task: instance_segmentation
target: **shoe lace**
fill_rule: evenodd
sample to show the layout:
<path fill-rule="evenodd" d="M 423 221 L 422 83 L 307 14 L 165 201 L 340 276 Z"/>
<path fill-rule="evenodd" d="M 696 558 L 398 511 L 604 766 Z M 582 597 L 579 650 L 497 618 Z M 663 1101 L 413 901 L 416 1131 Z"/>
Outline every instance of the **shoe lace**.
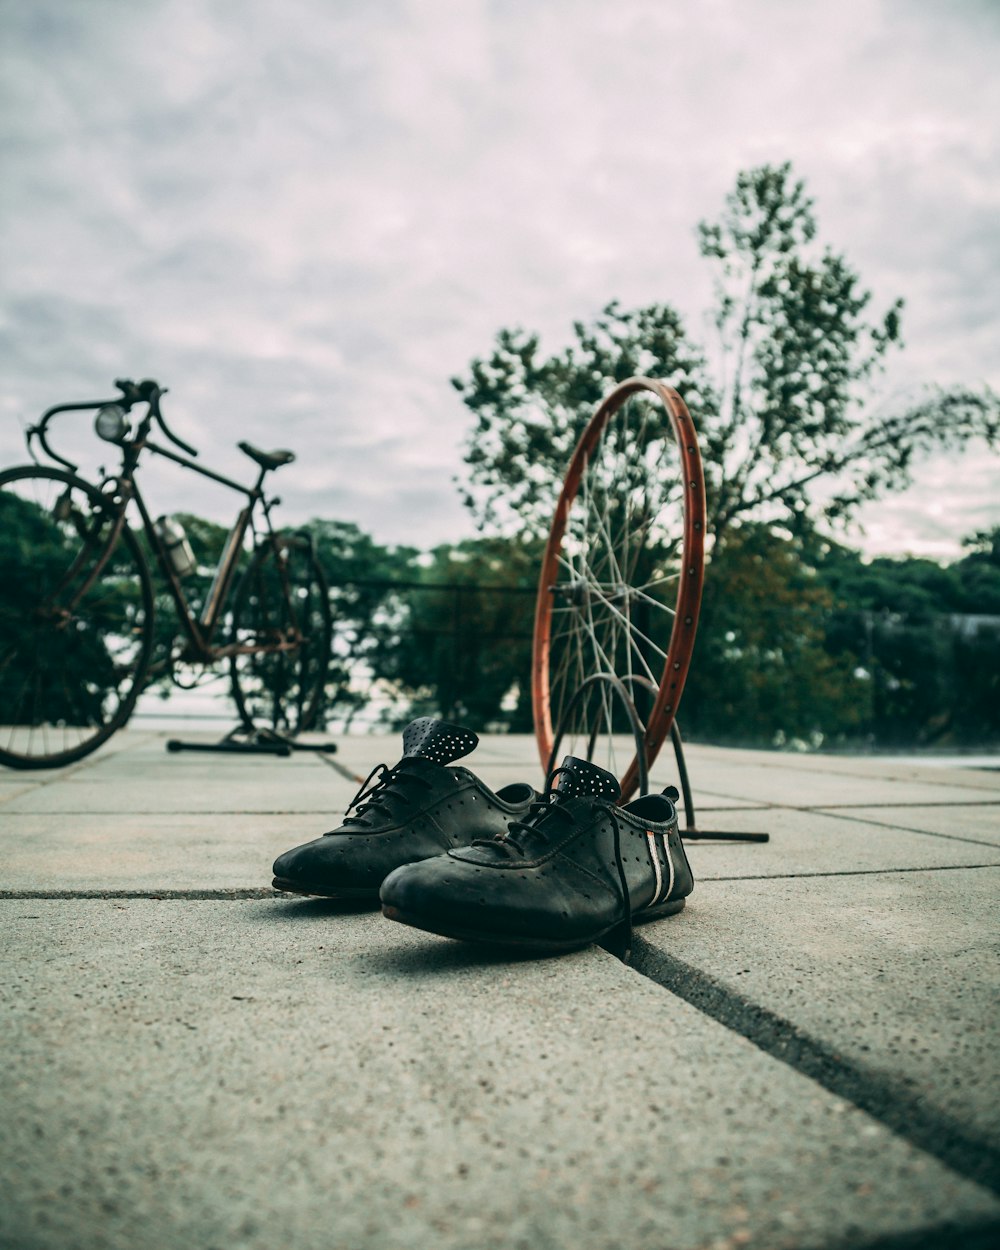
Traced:
<path fill-rule="evenodd" d="M 495 847 L 512 857 L 515 853 L 523 858 L 527 853 L 519 838 L 518 834 L 529 834 L 547 844 L 549 840 L 542 827 L 542 822 L 552 816 L 572 821 L 572 815 L 562 804 L 567 796 L 561 791 L 552 789 L 557 774 L 570 771 L 558 767 L 549 775 L 544 792 L 531 804 L 523 819 L 512 821 L 505 832 L 499 833 L 492 838 L 474 840 L 472 845 Z"/>
<path fill-rule="evenodd" d="M 382 763 L 375 766 L 348 805 L 343 823 L 366 823 L 371 817 L 392 816 L 390 799 L 398 794 L 401 786 L 411 783 L 425 789 L 432 788 L 432 781 L 416 772 L 403 769 L 401 763 L 391 768 Z"/>
<path fill-rule="evenodd" d="M 524 819 L 511 822 L 506 832 L 489 839 L 476 839 L 471 845 L 496 847 L 512 858 L 515 853 L 523 858 L 527 853 L 518 835 L 527 834 L 545 844 L 549 844 L 549 838 L 542 825 L 554 817 L 563 825 L 576 819 L 574 812 L 565 806 L 566 799 L 572 797 L 552 787 L 559 773 L 570 774 L 572 770 L 559 767 L 549 775 L 544 792 L 531 805 Z M 613 847 L 623 909 L 622 921 L 605 940 L 605 946 L 625 963 L 629 961 L 633 940 L 633 927 L 630 900 L 621 847 L 621 828 L 613 805 L 596 798 L 610 820 L 613 832 Z"/>

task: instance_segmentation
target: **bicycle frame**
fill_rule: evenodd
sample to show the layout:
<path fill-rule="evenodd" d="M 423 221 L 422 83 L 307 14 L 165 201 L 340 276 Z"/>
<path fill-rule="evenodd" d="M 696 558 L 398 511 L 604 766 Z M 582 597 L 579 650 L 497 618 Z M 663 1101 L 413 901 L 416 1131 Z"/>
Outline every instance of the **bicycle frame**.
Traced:
<path fill-rule="evenodd" d="M 0 470 L 0 509 L 14 530 L 9 563 L 14 594 L 5 601 L 0 642 L 0 694 L 5 712 L 0 765 L 25 769 L 63 766 L 86 756 L 126 724 L 151 682 L 168 678 L 184 689 L 192 688 L 186 668 L 226 670 L 247 749 L 289 750 L 289 738 L 314 727 L 323 714 L 332 632 L 329 590 L 309 532 L 276 528 L 270 511 L 280 502 L 264 485 L 267 474 L 295 459 L 291 452 L 267 452 L 242 441 L 238 445 L 259 469 L 246 483 L 197 463 L 198 451 L 171 432 L 159 408 L 165 389 L 150 380 L 116 380 L 117 398 L 55 405 L 26 431 L 31 464 Z M 178 555 L 176 527 L 156 521 L 143 493 L 138 468 L 147 452 L 238 494 L 238 512 L 224 539 L 215 570 L 195 570 L 186 542 Z M 95 435 L 116 448 L 99 457 L 97 473 L 84 472 L 49 444 L 51 422 L 56 414 L 96 410 Z M 157 629 L 157 595 L 165 618 Z"/>
<path fill-rule="evenodd" d="M 142 519 L 145 531 L 156 558 L 157 564 L 168 585 L 182 625 L 197 658 L 204 660 L 222 659 L 239 649 L 234 647 L 213 647 L 211 641 L 228 597 L 237 563 L 248 529 L 252 529 L 254 508 L 261 503 L 268 532 L 273 534 L 267 505 L 261 488 L 264 470 L 254 487 L 247 487 L 147 440 L 138 448 L 133 444 L 126 455 L 122 473 L 117 480 L 126 506 L 129 500 L 133 500 Z M 134 475 L 139 454 L 143 451 L 158 455 L 245 495 L 249 502 L 239 513 L 229 533 L 200 617 L 195 617 L 166 547 L 160 537 Z"/>
<path fill-rule="evenodd" d="M 159 390 L 148 397 L 148 412 L 140 421 L 132 438 L 115 442 L 123 454 L 120 472 L 106 477 L 100 488 L 108 496 L 108 486 L 115 485 L 109 501 L 118 511 L 102 565 L 119 539 L 129 504 L 134 502 L 158 567 L 167 584 L 194 659 L 206 663 L 235 655 L 293 649 L 301 640 L 293 637 L 283 643 L 212 646 L 212 640 L 232 588 L 233 578 L 248 529 L 256 536 L 253 513 L 259 504 L 269 538 L 275 538 L 269 512 L 275 501 L 267 501 L 262 488 L 268 469 L 261 466 L 256 482 L 249 487 L 154 442 L 149 436 L 153 421 L 157 419 L 168 436 L 191 454 L 198 454 L 167 429 L 159 411 Z M 168 552 L 157 531 L 135 476 L 139 460 L 145 452 L 160 456 L 247 497 L 247 503 L 238 514 L 227 538 L 200 616 L 196 618 Z M 113 404 L 129 409 L 132 404 L 118 399 L 58 405 L 46 411 L 37 426 L 28 429 L 29 445 L 34 436 L 49 457 L 76 473 L 77 466 L 51 449 L 46 439 L 48 419 L 62 412 L 92 410 Z"/>

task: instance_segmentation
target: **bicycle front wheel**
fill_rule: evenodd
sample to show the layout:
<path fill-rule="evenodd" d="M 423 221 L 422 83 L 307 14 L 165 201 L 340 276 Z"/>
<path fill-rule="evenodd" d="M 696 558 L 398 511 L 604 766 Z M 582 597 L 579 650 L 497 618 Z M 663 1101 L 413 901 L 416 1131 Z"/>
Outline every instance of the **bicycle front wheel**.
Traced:
<path fill-rule="evenodd" d="M 237 649 L 231 658 L 232 691 L 242 722 L 292 735 L 319 726 L 331 644 L 332 625 L 327 584 L 307 533 L 287 533 L 268 538 L 258 547 L 238 587 L 234 604 L 232 642 Z"/>
<path fill-rule="evenodd" d="M 582 434 L 567 471 L 543 559 L 536 609 L 533 658 L 533 705 L 537 743 L 544 768 L 558 747 L 597 762 L 619 778 L 624 800 L 633 793 L 670 731 L 691 661 L 702 590 L 705 495 L 700 456 L 691 416 L 677 392 L 657 380 L 634 378 L 622 383 L 604 400 Z M 641 753 L 637 746 L 630 704 L 641 726 Z"/>
<path fill-rule="evenodd" d="M 23 770 L 69 765 L 98 747 L 126 722 L 143 685 L 153 639 L 153 597 L 147 565 L 135 536 L 123 522 L 120 505 L 72 473 L 35 465 L 0 472 L 0 763 Z"/>

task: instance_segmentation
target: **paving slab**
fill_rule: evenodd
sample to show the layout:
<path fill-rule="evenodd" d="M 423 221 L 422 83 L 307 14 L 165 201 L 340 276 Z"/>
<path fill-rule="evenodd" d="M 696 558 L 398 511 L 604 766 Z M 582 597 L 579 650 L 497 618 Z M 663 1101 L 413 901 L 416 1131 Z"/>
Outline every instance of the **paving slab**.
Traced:
<path fill-rule="evenodd" d="M 759 882 L 751 893 L 743 883 L 700 881 L 680 924 L 652 925 L 641 930 L 643 970 L 656 977 L 655 952 L 705 973 L 739 1001 L 765 1008 L 846 1059 L 884 1089 L 893 1087 L 967 1129 L 1000 1153 L 1000 1070 L 996 1059 L 1000 1035 L 1000 866 L 990 869 L 912 872 L 869 876 Z"/>
<path fill-rule="evenodd" d="M 913 753 L 901 756 L 767 750 L 719 747 L 701 744 L 685 744 L 686 757 L 696 765 L 702 763 L 723 765 L 728 762 L 742 767 L 827 773 L 858 777 L 875 777 L 888 780 L 941 782 L 950 785 L 1000 790 L 1000 754 L 980 755 Z"/>
<path fill-rule="evenodd" d="M 0 1237 L 19 1248 L 260 1247 L 486 1248 L 609 1250 L 627 1246 L 698 1248 L 856 1246 L 876 1237 L 935 1229 L 944 1236 L 1000 1220 L 999 1199 L 598 949 L 554 960 L 513 961 L 315 902 L 0 901 L 8 957 L 2 985 L 4 1114 L 0 1131 Z"/>
<path fill-rule="evenodd" d="M 5 775 L 0 777 L 0 806 L 12 799 L 29 792 L 36 787 L 28 783 L 20 783 Z"/>
<path fill-rule="evenodd" d="M 127 814 L 136 815 L 165 812 L 218 814 L 270 811 L 277 813 L 307 812 L 321 814 L 342 811 L 345 803 L 358 788 L 325 768 L 277 771 L 283 761 L 269 760 L 249 768 L 246 761 L 230 769 L 217 764 L 215 774 L 189 783 L 186 774 L 152 780 L 152 772 L 138 767 L 131 777 L 118 777 L 112 782 L 87 774 L 69 777 L 58 785 L 43 786 L 20 795 L 3 805 L 3 814 L 46 813 L 54 816 L 81 813 Z"/>
<path fill-rule="evenodd" d="M 863 807 L 846 810 L 836 809 L 831 814 L 854 818 L 878 825 L 889 825 L 896 828 L 935 834 L 944 837 L 974 838 L 985 843 L 1000 845 L 1000 804 L 986 804 L 964 803 L 959 806 L 949 803 L 902 807 Z"/>
<path fill-rule="evenodd" d="M 770 844 L 689 843 L 699 889 L 683 916 L 639 931 L 640 976 L 596 949 L 560 960 L 512 962 L 328 905 L 267 894 L 274 855 L 331 827 L 374 764 L 398 759 L 399 734 L 341 739 L 337 756 L 254 757 L 165 752 L 167 735 L 217 740 L 218 733 L 127 729 L 94 755 L 64 770 L 0 774 L 0 890 L 32 897 L 0 899 L 8 975 L 0 992 L 13 1027 L 4 1026 L 5 1117 L 0 1126 L 0 1244 L 22 1247 L 149 1245 L 223 1245 L 540 1247 L 632 1245 L 845 1250 L 891 1234 L 911 1249 L 1000 1241 L 997 1203 L 976 1186 L 992 1134 L 996 1065 L 985 1039 L 995 968 L 979 966 L 999 851 L 994 828 L 1000 773 L 912 761 L 688 748 L 700 826 L 770 831 Z M 541 777 L 531 737 L 487 735 L 467 762 L 492 786 Z M 872 935 L 883 952 L 885 984 L 862 957 Z M 724 964 L 746 942 L 765 950 L 757 964 Z M 657 763 L 653 780 L 676 782 L 669 751 Z M 71 896 L 116 891 L 143 899 L 82 901 Z M 926 921 L 917 882 L 938 882 Z M 761 898 L 776 902 L 773 929 L 760 919 Z M 863 994 L 850 1016 L 851 961 Z"/>
<path fill-rule="evenodd" d="M 741 878 L 758 879 L 851 873 L 873 873 L 902 869 L 967 866 L 1000 863 L 1000 849 L 984 840 L 937 836 L 867 822 L 842 814 L 773 808 L 712 813 L 712 819 L 698 820 L 701 828 L 770 833 L 769 843 L 693 841 L 686 844 L 696 880 Z"/>
<path fill-rule="evenodd" d="M 270 867 L 276 855 L 337 825 L 356 787 L 321 766 L 306 788 L 300 769 L 247 777 L 246 761 L 239 762 L 237 780 L 225 783 L 239 792 L 226 807 L 215 782 L 187 777 L 183 786 L 141 788 L 150 811 L 127 807 L 129 791 L 102 784 L 99 796 L 91 788 L 98 783 L 70 779 L 59 787 L 49 787 L 46 802 L 26 811 L 6 809 L 0 814 L 0 890 L 165 890 L 260 889 L 270 885 Z M 689 855 L 698 880 L 774 877 L 1000 863 L 1000 847 L 976 840 L 926 835 L 832 814 L 770 809 L 706 813 L 701 826 L 771 832 L 768 845 L 703 841 L 689 844 Z M 85 795 L 104 807 L 89 811 L 82 801 Z M 318 793 L 327 797 L 322 806 L 313 797 Z"/>
<path fill-rule="evenodd" d="M 841 774 L 784 772 L 763 774 L 750 770 L 727 769 L 724 774 L 717 774 L 700 786 L 705 798 L 757 799 L 766 803 L 807 810 L 817 808 L 862 808 L 866 806 L 893 806 L 897 808 L 927 804 L 948 804 L 969 803 L 971 795 L 991 799 L 991 791 L 977 791 L 944 784 L 938 785 L 885 780 L 877 778 L 847 778 Z"/>
<path fill-rule="evenodd" d="M 186 813 L 133 814 L 126 821 L 97 813 L 59 817 L 34 814 L 0 816 L 0 892 L 21 891 L 193 891 L 265 889 L 271 887 L 273 859 L 287 849 L 321 835 L 337 822 L 312 813 L 209 815 Z"/>

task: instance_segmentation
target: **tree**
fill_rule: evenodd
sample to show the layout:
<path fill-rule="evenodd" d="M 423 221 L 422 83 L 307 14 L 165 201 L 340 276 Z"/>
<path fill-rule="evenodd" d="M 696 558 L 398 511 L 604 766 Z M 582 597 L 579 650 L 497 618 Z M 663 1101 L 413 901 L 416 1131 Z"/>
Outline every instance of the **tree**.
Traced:
<path fill-rule="evenodd" d="M 409 700 L 406 715 L 436 714 L 480 730 L 501 723 L 520 733 L 531 729 L 530 676 L 532 615 L 540 549 L 512 540 L 491 538 L 440 546 L 410 568 L 410 580 L 400 587 L 403 611 L 381 635 L 381 644 L 372 661 L 376 675 L 392 683 Z"/>
<path fill-rule="evenodd" d="M 561 352 L 545 358 L 537 334 L 502 329 L 489 356 L 472 360 L 467 374 L 451 380 L 477 421 L 466 444 L 464 500 L 481 527 L 538 535 L 546 530 L 570 452 L 597 402 L 628 375 L 648 374 L 678 387 L 696 419 L 705 464 L 710 530 L 717 542 L 748 518 L 783 523 L 796 531 L 805 523 L 842 522 L 863 502 L 908 484 L 914 457 L 934 447 L 960 447 L 973 438 L 1000 439 L 1000 404 L 990 390 L 927 391 L 920 402 L 887 416 L 870 407 L 870 389 L 888 351 L 900 344 L 902 301 L 870 318 L 871 296 L 843 255 L 817 246 L 814 206 L 788 163 L 741 172 L 718 220 L 698 225 L 701 253 L 716 269 L 714 320 L 722 347 L 714 377 L 703 351 L 689 340 L 678 312 L 663 303 L 629 311 L 610 303 L 592 325 L 575 322 L 573 342 Z"/>
<path fill-rule="evenodd" d="M 411 561 L 417 557 L 416 549 L 384 547 L 353 523 L 315 518 L 307 526 L 313 537 L 315 551 L 328 583 L 334 632 L 324 705 L 327 714 L 346 717 L 346 723 L 368 703 L 371 674 L 391 632 L 390 624 L 404 614 L 397 585 L 409 575 Z"/>
<path fill-rule="evenodd" d="M 813 555 L 817 578 L 834 596 L 834 608 L 827 621 L 825 647 L 830 656 L 857 656 L 867 689 L 865 721 L 869 738 L 880 745 L 962 745 L 1000 740 L 1000 542 L 1000 530 L 966 539 L 970 554 L 946 567 L 926 559 L 876 559 L 866 564 L 857 553 L 827 542 Z"/>
<path fill-rule="evenodd" d="M 811 539 L 779 534 L 764 524 L 751 522 L 741 526 L 715 554 L 712 577 L 706 584 L 697 662 L 692 667 L 685 694 L 683 723 L 686 734 L 717 741 L 778 744 L 798 740 L 807 745 L 827 744 L 857 735 L 865 719 L 867 689 L 855 656 L 843 647 L 831 655 L 825 643 L 835 595 L 816 577 Z"/>
<path fill-rule="evenodd" d="M 105 561 L 95 558 L 101 547 L 84 541 L 83 534 L 93 537 L 99 528 L 70 504 L 68 493 L 47 509 L 11 490 L 0 491 L 0 720 L 9 725 L 34 724 L 97 726 L 104 722 L 109 696 L 117 707 L 116 691 L 127 673 L 120 666 L 120 642 L 131 659 L 135 655 L 132 640 L 138 637 L 137 607 L 141 612 L 136 565 L 122 542 Z M 27 672 L 20 665 L 27 658 Z"/>
<path fill-rule="evenodd" d="M 477 419 L 466 443 L 467 484 L 462 488 L 463 499 L 480 528 L 538 538 L 547 533 L 561 481 L 576 442 L 598 403 L 614 385 L 634 375 L 653 375 L 680 389 L 695 412 L 717 412 L 718 403 L 700 350 L 688 339 L 678 312 L 663 303 L 629 311 L 612 301 L 592 325 L 574 322 L 574 342 L 557 355 L 544 358 L 538 335 L 519 330 L 500 330 L 490 356 L 472 360 L 467 377 L 453 377 L 452 383 Z"/>
<path fill-rule="evenodd" d="M 962 544 L 969 553 L 954 567 L 960 583 L 960 596 L 959 609 L 966 612 L 990 614 L 1000 616 L 1000 525 L 991 530 L 979 532 L 970 536 Z"/>

